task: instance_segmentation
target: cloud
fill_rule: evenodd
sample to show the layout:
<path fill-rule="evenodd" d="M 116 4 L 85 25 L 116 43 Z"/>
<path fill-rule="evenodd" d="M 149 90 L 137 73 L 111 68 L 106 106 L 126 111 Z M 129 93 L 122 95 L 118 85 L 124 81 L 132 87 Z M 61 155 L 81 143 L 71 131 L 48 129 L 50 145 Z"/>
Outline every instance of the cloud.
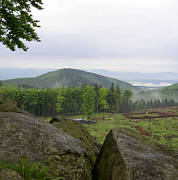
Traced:
<path fill-rule="evenodd" d="M 0 66 L 24 66 L 24 62 L 28 67 L 36 66 L 57 68 L 53 66 L 81 67 L 92 68 L 102 66 L 102 68 L 118 69 L 124 71 L 171 71 L 178 72 L 178 53 L 177 49 L 178 45 L 178 0 L 130 0 L 75 0 L 46 0 L 44 3 L 44 11 L 33 10 L 34 17 L 40 20 L 41 27 L 38 31 L 43 42 L 37 43 L 30 43 L 30 48 L 28 52 L 16 51 L 14 54 L 5 48 L 0 47 Z M 7 63 L 11 60 L 11 64 Z"/>
<path fill-rule="evenodd" d="M 175 0 L 133 0 L 119 0 L 121 1 L 113 0 L 66 0 L 54 0 L 51 2 L 48 0 L 46 0 L 44 6 L 46 12 L 35 11 L 36 17 L 41 19 L 41 23 L 44 29 L 52 31 L 58 33 L 71 33 L 92 32 L 110 30 L 115 29 L 120 30 L 124 30 L 129 28 L 127 27 L 132 27 L 131 31 L 140 27 L 147 29 L 147 27 L 154 28 L 154 27 L 149 25 L 155 25 L 166 24 L 172 22 L 176 22 L 177 8 L 178 2 Z"/>
<path fill-rule="evenodd" d="M 160 87 L 169 86 L 173 84 L 174 83 L 149 83 L 139 82 L 131 81 L 130 83 L 135 86 L 141 86 L 154 87 Z"/>

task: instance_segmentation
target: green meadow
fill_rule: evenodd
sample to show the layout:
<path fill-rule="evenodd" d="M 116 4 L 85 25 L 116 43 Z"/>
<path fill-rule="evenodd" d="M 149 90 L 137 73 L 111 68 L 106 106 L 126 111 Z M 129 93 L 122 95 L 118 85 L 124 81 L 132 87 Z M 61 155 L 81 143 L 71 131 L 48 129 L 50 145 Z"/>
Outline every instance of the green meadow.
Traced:
<path fill-rule="evenodd" d="M 98 142 L 103 143 L 106 136 L 111 129 L 116 128 L 120 128 L 120 130 L 130 135 L 135 137 L 143 142 L 161 150 L 170 152 L 178 150 L 178 107 L 174 107 L 170 108 L 166 108 L 152 109 L 145 111 L 136 112 L 128 114 L 113 114 L 109 113 L 101 114 L 95 114 L 93 119 L 97 122 L 96 124 L 84 125 L 92 135 L 96 138 Z M 80 117 L 82 116 L 73 116 L 73 118 Z"/>

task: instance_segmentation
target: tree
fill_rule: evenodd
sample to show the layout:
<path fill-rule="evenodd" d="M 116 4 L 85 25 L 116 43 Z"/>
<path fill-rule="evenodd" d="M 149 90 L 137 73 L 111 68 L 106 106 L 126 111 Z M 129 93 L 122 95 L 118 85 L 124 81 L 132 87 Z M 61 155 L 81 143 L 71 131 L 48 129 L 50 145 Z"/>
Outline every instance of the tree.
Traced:
<path fill-rule="evenodd" d="M 81 103 L 79 102 L 81 102 L 80 99 L 80 90 L 79 88 L 71 87 L 67 87 L 69 88 L 65 88 L 64 91 L 64 113 L 67 114 L 75 114 L 79 113 L 80 107 L 79 107 Z"/>
<path fill-rule="evenodd" d="M 100 107 L 103 112 L 103 121 L 104 119 L 104 114 L 109 108 L 109 106 L 107 102 L 107 98 L 108 92 L 109 90 L 106 88 L 100 88 L 99 91 L 99 103 Z"/>
<path fill-rule="evenodd" d="M 24 40 L 27 41 L 40 41 L 40 40 L 35 30 L 36 27 L 40 27 L 38 24 L 39 21 L 33 19 L 31 12 L 32 7 L 33 7 L 40 10 L 42 9 L 42 0 L 0 0 L 0 42 L 1 42 L 11 50 L 15 52 L 16 48 L 20 48 L 25 51 L 29 48 L 24 44 Z"/>
<path fill-rule="evenodd" d="M 119 110 L 121 103 L 121 99 L 122 93 L 120 88 L 119 85 L 117 85 L 114 93 L 115 103 L 115 110 L 117 114 L 119 111 Z"/>
<path fill-rule="evenodd" d="M 114 84 L 112 83 L 109 91 L 107 95 L 107 101 L 109 105 L 110 111 L 110 112 L 114 112 L 115 102 L 116 104 L 115 99 L 114 92 L 115 94 L 114 90 L 115 92 L 114 88 Z"/>
<path fill-rule="evenodd" d="M 122 98 L 122 102 L 121 106 L 122 112 L 128 112 L 129 110 L 129 104 L 131 101 L 132 95 L 133 97 L 133 92 L 130 90 L 125 90 L 123 93 Z"/>
<path fill-rule="evenodd" d="M 86 115 L 88 119 L 89 118 L 90 118 L 93 113 L 94 113 L 95 107 L 95 100 L 96 94 L 94 88 L 90 86 L 86 85 L 85 84 L 82 88 L 81 92 L 82 102 L 82 110 L 83 116 Z"/>
<path fill-rule="evenodd" d="M 60 89 L 59 93 L 57 97 L 56 110 L 57 112 L 61 113 L 63 110 L 64 97 L 63 94 L 63 89 Z"/>
<path fill-rule="evenodd" d="M 96 111 L 98 114 L 99 110 L 99 91 L 101 87 L 100 86 L 99 87 L 97 83 L 96 85 L 95 83 L 94 88 L 96 95 L 95 102 L 96 100 Z"/>

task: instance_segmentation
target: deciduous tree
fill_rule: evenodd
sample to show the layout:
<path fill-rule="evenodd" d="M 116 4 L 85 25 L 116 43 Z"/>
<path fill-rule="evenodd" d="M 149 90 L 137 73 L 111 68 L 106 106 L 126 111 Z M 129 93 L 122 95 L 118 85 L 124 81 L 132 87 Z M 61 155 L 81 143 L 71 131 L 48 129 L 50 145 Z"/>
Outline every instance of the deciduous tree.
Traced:
<path fill-rule="evenodd" d="M 83 115 L 85 115 L 88 117 L 86 118 L 91 118 L 92 114 L 94 113 L 95 107 L 95 100 L 96 94 L 93 87 L 86 85 L 85 84 L 82 88 L 81 92 L 82 94 L 81 93 L 82 99 L 82 109 Z"/>
<path fill-rule="evenodd" d="M 28 49 L 26 45 L 25 46 L 24 41 L 40 41 L 35 29 L 37 27 L 41 27 L 38 25 L 38 21 L 33 18 L 31 11 L 33 7 L 34 8 L 41 10 L 42 8 L 42 0 L 0 0 L 0 42 L 2 42 L 8 48 L 13 51 L 17 48 L 23 49 L 25 51 Z"/>

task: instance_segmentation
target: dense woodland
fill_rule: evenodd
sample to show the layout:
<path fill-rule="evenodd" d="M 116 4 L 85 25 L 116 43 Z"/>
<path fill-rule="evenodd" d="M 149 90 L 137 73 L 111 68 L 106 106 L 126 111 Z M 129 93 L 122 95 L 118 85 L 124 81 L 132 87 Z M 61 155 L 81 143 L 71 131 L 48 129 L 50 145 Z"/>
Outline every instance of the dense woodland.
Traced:
<path fill-rule="evenodd" d="M 92 86 L 84 85 L 80 88 L 75 87 L 46 89 L 25 88 L 21 88 L 17 87 L 4 85 L 0 87 L 0 95 L 4 96 L 4 98 L 9 99 L 16 101 L 18 107 L 29 112 L 38 116 L 53 116 L 58 114 L 65 115 L 70 115 L 83 114 L 83 116 L 87 118 L 91 118 L 94 113 L 102 112 L 119 113 L 128 112 L 136 110 L 151 108 L 170 106 L 177 105 L 174 100 L 166 100 L 168 99 L 161 100 L 157 99 L 148 101 L 143 100 L 134 102 L 131 101 L 133 94 L 133 92 L 129 90 L 121 91 L 120 87 L 118 86 L 115 87 L 113 83 L 110 88 L 105 88 L 101 86 L 96 85 Z"/>

